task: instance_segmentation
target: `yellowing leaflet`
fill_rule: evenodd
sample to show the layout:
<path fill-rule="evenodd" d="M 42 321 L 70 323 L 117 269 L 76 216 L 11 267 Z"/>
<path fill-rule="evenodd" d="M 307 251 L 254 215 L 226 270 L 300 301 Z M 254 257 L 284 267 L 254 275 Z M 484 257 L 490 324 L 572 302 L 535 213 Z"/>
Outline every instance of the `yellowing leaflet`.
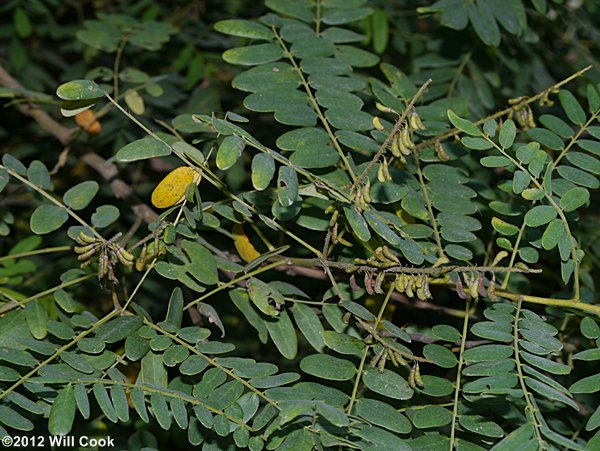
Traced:
<path fill-rule="evenodd" d="M 183 166 L 175 169 L 168 174 L 155 188 L 152 194 L 151 199 L 152 204 L 158 208 L 167 208 L 176 205 L 184 200 L 185 194 L 188 187 L 193 183 L 198 183 L 200 178 L 199 172 L 194 169 L 187 166 Z"/>

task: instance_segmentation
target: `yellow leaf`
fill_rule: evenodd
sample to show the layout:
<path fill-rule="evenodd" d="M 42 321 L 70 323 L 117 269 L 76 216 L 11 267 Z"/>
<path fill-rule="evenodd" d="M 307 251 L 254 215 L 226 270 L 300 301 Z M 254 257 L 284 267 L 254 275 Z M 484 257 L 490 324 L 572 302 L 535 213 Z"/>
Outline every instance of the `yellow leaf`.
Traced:
<path fill-rule="evenodd" d="M 243 260 L 248 263 L 252 261 L 261 255 L 255 248 L 245 233 L 244 229 L 242 224 L 235 223 L 233 227 L 234 245 L 238 253 Z"/>
<path fill-rule="evenodd" d="M 172 171 L 157 185 L 152 194 L 151 201 L 154 206 L 158 208 L 167 208 L 176 205 L 184 200 L 187 188 L 193 183 L 199 181 L 199 173 L 194 169 L 187 166 L 183 166 L 177 168 Z"/>

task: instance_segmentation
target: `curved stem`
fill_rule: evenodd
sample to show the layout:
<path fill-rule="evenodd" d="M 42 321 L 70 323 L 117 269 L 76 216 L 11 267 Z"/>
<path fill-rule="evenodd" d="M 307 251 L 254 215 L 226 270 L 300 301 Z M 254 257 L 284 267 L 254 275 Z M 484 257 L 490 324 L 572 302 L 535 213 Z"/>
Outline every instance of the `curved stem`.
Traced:
<path fill-rule="evenodd" d="M 419 182 L 428 212 L 430 217 L 430 221 L 433 229 L 434 235 L 436 241 L 436 245 L 438 249 L 438 253 L 440 258 L 444 257 L 444 251 L 442 246 L 441 237 L 433 210 L 432 203 L 430 199 L 421 168 L 419 160 L 419 156 L 417 150 L 413 154 L 417 171 Z"/>
<path fill-rule="evenodd" d="M 454 447 L 456 427 L 456 423 L 458 418 L 458 406 L 460 394 L 461 374 L 464 362 L 463 355 L 465 348 L 466 339 L 468 332 L 468 328 L 470 313 L 471 298 L 469 297 L 466 301 L 465 312 L 461 340 L 457 373 L 456 377 L 454 395 L 452 417 L 450 440 L 450 451 L 452 451 Z"/>
<path fill-rule="evenodd" d="M 520 360 L 518 339 L 519 341 L 518 327 L 518 323 L 521 311 L 522 299 L 517 300 L 517 309 L 515 315 L 513 329 L 513 345 L 517 371 L 519 380 L 527 405 L 526 409 L 531 419 L 531 422 L 534 428 L 535 436 L 542 449 L 544 442 L 541 436 L 540 428 L 535 413 L 536 409 L 531 399 L 531 396 L 525 384 L 525 378 L 522 369 L 522 364 Z"/>

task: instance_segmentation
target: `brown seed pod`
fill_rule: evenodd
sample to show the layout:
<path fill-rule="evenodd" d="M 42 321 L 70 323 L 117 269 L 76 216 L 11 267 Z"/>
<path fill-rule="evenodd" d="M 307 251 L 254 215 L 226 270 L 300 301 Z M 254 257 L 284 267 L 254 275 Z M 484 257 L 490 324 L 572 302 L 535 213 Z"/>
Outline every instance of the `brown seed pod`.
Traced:
<path fill-rule="evenodd" d="M 385 276 L 385 272 L 378 272 L 377 276 L 375 281 L 374 292 L 378 294 L 383 294 L 384 292 L 382 288 L 382 285 L 384 281 Z"/>
<path fill-rule="evenodd" d="M 392 363 L 395 367 L 399 367 L 399 364 L 395 356 L 395 353 L 392 351 L 388 350 L 388 356 Z"/>
<path fill-rule="evenodd" d="M 464 289 L 460 276 L 457 279 L 456 287 L 456 291 L 458 295 L 461 299 L 466 299 L 467 296 Z"/>
<path fill-rule="evenodd" d="M 91 259 L 91 258 L 96 252 L 96 248 L 92 248 L 92 249 L 78 256 L 78 260 L 83 261 Z"/>
<path fill-rule="evenodd" d="M 414 296 L 415 283 L 415 279 L 414 275 L 407 275 L 407 283 L 405 292 L 408 297 L 413 298 Z"/>
<path fill-rule="evenodd" d="M 355 291 L 361 290 L 360 289 L 360 288 L 356 281 L 355 276 L 355 274 L 352 274 L 349 279 L 349 284 L 352 290 Z"/>
<path fill-rule="evenodd" d="M 420 117 L 416 111 L 412 111 L 409 117 L 409 121 L 410 127 L 413 131 L 419 130 L 423 130 L 426 128 L 425 127 Z"/>
<path fill-rule="evenodd" d="M 371 295 L 375 294 L 373 287 L 373 278 L 372 280 L 373 274 L 370 272 L 365 272 L 364 280 L 365 286 L 365 288 L 368 294 Z"/>
<path fill-rule="evenodd" d="M 87 253 L 92 250 L 96 249 L 99 245 L 95 243 L 94 244 L 90 244 L 83 246 L 76 246 L 72 249 L 77 253 L 79 254 L 83 254 Z"/>
<path fill-rule="evenodd" d="M 371 360 L 369 365 L 374 368 L 376 367 L 379 361 L 383 354 L 386 349 L 387 348 L 383 347 L 382 348 Z"/>
<path fill-rule="evenodd" d="M 486 296 L 487 295 L 487 291 L 484 285 L 484 280 L 483 273 L 479 273 L 479 278 L 478 276 L 477 284 L 478 294 L 482 296 Z"/>
<path fill-rule="evenodd" d="M 378 102 L 376 102 L 375 105 L 378 110 L 385 113 L 393 113 L 396 111 L 391 108 L 387 107 L 384 105 Z"/>
<path fill-rule="evenodd" d="M 108 257 L 105 251 L 104 251 L 100 253 L 100 254 L 98 266 L 98 278 L 99 280 L 104 278 L 108 273 L 109 265 Z"/>
<path fill-rule="evenodd" d="M 496 300 L 495 287 L 496 282 L 495 279 L 495 273 L 492 277 L 492 279 L 488 285 L 487 292 L 487 294 L 490 300 L 494 301 Z"/>
<path fill-rule="evenodd" d="M 437 141 L 436 139 L 434 147 L 436 154 L 440 160 L 445 162 L 450 160 L 450 158 L 446 152 L 443 146 L 438 139 Z"/>
<path fill-rule="evenodd" d="M 120 262 L 124 265 L 128 267 L 132 267 L 133 265 L 133 255 L 128 252 L 123 248 L 119 246 L 114 254 L 115 254 Z"/>
<path fill-rule="evenodd" d="M 140 272 L 144 270 L 146 264 L 145 257 L 146 259 L 147 250 L 147 246 L 145 243 L 138 258 L 137 258 L 135 262 L 135 266 L 136 270 Z"/>

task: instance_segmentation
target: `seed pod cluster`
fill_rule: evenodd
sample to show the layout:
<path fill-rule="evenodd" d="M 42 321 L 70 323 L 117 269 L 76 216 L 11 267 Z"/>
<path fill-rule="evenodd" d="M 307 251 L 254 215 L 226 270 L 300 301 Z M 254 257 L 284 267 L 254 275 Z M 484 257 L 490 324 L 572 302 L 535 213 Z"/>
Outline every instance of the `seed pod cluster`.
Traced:
<path fill-rule="evenodd" d="M 411 130 L 415 131 L 420 130 L 425 130 L 425 127 L 426 128 L 417 112 L 413 110 L 410 114 L 409 117 L 409 123 Z"/>
<path fill-rule="evenodd" d="M 384 156 L 382 160 L 382 161 L 379 165 L 377 173 L 377 178 L 379 182 L 383 183 L 392 181 L 392 179 L 391 175 L 389 171 L 389 165 L 387 160 Z"/>
<path fill-rule="evenodd" d="M 372 202 L 372 198 L 370 194 L 371 184 L 368 176 L 366 179 L 366 183 L 357 189 L 354 199 L 357 205 L 362 209 L 368 209 L 368 205 Z"/>
<path fill-rule="evenodd" d="M 141 272 L 147 269 L 154 259 L 160 257 L 166 253 L 166 248 L 165 244 L 161 241 L 157 239 L 149 244 L 150 245 L 144 244 L 144 245 L 139 256 L 135 261 L 135 269 L 140 272 Z"/>
<path fill-rule="evenodd" d="M 394 283 L 395 290 L 406 295 L 411 298 L 417 297 L 420 301 L 425 301 L 433 297 L 432 296 L 429 287 L 429 278 L 428 274 L 413 274 L 401 273 L 396 276 Z"/>
<path fill-rule="evenodd" d="M 360 259 L 355 259 L 355 263 L 359 264 L 372 266 L 384 269 L 400 265 L 400 260 L 386 245 L 377 247 L 374 251 L 372 255 L 366 260 Z"/>
<path fill-rule="evenodd" d="M 419 363 L 415 362 L 410 371 L 408 379 L 408 383 L 410 387 L 414 389 L 417 385 L 421 387 L 425 386 L 424 385 L 424 382 L 421 376 L 420 371 Z"/>
<path fill-rule="evenodd" d="M 133 266 L 135 257 L 118 243 L 122 234 L 118 233 L 109 240 L 105 240 L 87 235 L 83 230 L 74 240 L 81 246 L 74 246 L 75 252 L 79 254 L 78 260 L 83 261 L 81 268 L 88 266 L 93 261 L 93 257 L 98 253 L 98 280 L 106 278 L 114 283 L 118 283 L 114 270 L 118 262 L 125 266 L 130 268 Z"/>
<path fill-rule="evenodd" d="M 404 157 L 410 155 L 415 147 L 415 145 L 412 139 L 412 134 L 411 130 L 407 127 L 403 127 L 394 137 L 392 143 L 391 149 L 393 156 L 400 159 L 403 163 L 406 161 Z"/>
<path fill-rule="evenodd" d="M 529 105 L 525 105 L 517 108 L 508 115 L 512 119 L 515 115 L 516 120 L 520 127 L 526 129 L 535 128 L 536 124 L 534 118 L 533 113 Z"/>
<path fill-rule="evenodd" d="M 382 346 L 380 350 L 374 355 L 369 364 L 373 368 L 377 368 L 380 373 L 382 373 L 388 360 L 392 362 L 395 367 L 403 366 L 407 366 L 408 363 L 401 353 L 395 349 L 384 346 Z"/>

